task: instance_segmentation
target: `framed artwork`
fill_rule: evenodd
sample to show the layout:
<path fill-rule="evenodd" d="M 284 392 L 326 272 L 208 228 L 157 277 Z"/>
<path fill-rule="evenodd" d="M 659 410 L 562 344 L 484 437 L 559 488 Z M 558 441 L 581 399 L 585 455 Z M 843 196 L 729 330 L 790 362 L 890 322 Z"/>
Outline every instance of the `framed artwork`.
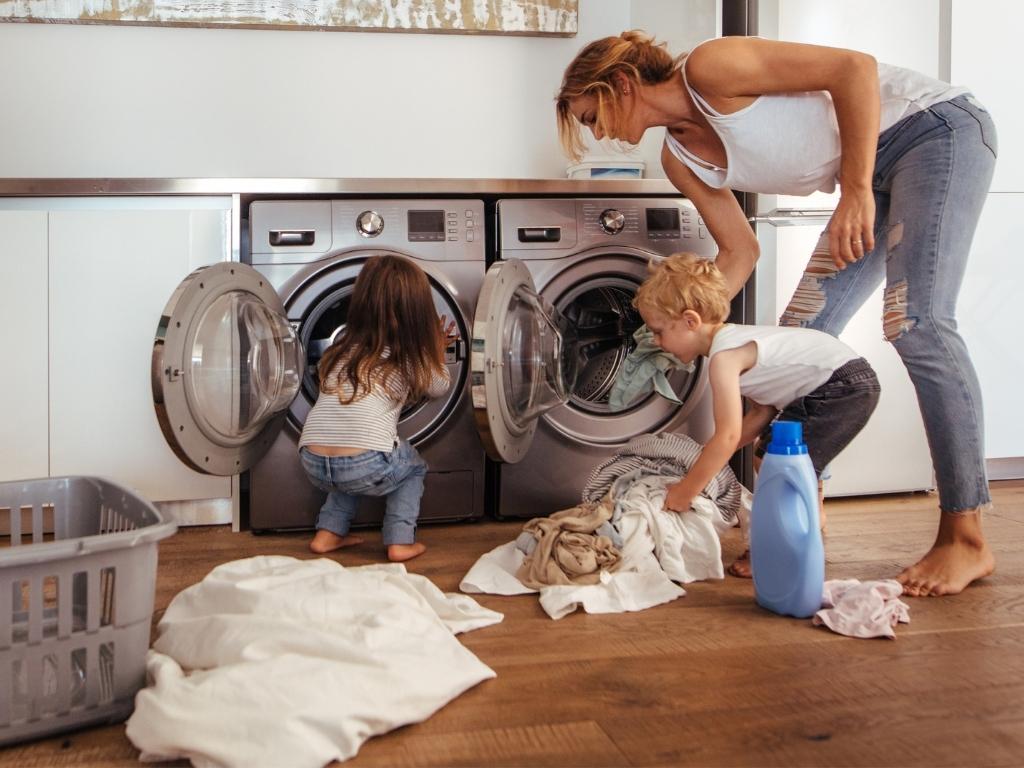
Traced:
<path fill-rule="evenodd" d="M 490 34 L 574 36 L 578 28 L 578 0 L 0 0 L 0 22 L 80 23 L 273 29 Z"/>

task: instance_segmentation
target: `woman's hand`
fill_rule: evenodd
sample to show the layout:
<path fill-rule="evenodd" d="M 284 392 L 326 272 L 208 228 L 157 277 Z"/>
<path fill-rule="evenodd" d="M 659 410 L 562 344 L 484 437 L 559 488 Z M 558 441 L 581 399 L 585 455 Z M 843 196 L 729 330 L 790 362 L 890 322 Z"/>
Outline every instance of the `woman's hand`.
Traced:
<path fill-rule="evenodd" d="M 872 251 L 875 245 L 873 228 L 875 213 L 875 203 L 872 189 L 843 189 L 839 202 L 828 225 L 830 252 L 837 269 L 842 270 Z"/>

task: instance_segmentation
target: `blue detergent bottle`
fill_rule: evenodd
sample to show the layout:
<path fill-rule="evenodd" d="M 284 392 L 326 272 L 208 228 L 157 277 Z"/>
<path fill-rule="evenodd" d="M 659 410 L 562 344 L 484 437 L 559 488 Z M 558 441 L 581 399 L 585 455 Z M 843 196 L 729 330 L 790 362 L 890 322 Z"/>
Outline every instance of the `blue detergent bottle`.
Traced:
<path fill-rule="evenodd" d="M 778 614 L 803 618 L 810 617 L 821 608 L 824 582 L 824 552 L 820 529 L 817 478 L 803 439 L 801 422 L 778 421 L 773 424 L 772 436 L 755 483 L 750 526 L 750 554 L 756 600 L 759 605 Z"/>

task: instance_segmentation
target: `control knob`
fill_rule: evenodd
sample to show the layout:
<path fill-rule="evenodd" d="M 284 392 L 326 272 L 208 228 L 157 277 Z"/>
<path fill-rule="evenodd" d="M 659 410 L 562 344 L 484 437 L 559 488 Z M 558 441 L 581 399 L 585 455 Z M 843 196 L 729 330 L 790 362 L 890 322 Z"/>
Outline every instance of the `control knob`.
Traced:
<path fill-rule="evenodd" d="M 626 219 L 623 213 L 615 209 L 606 209 L 600 214 L 599 223 L 604 232 L 615 235 L 622 231 L 625 226 Z"/>
<path fill-rule="evenodd" d="M 376 211 L 368 210 L 359 214 L 356 221 L 357 228 L 360 234 L 365 237 L 374 237 L 380 234 L 384 227 L 384 220 Z"/>

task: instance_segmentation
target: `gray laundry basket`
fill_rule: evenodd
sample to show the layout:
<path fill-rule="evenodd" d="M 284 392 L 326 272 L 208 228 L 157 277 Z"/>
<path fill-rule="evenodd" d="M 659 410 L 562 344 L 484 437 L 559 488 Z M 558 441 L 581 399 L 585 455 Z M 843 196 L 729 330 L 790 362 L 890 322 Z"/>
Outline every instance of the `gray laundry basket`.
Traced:
<path fill-rule="evenodd" d="M 145 684 L 145 664 L 154 600 L 158 542 L 176 532 L 176 524 L 165 521 L 152 504 L 112 482 L 92 477 L 62 477 L 0 483 L 0 746 L 91 724 L 118 722 L 132 713 L 135 693 Z"/>

